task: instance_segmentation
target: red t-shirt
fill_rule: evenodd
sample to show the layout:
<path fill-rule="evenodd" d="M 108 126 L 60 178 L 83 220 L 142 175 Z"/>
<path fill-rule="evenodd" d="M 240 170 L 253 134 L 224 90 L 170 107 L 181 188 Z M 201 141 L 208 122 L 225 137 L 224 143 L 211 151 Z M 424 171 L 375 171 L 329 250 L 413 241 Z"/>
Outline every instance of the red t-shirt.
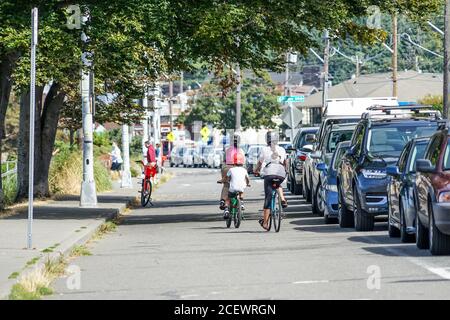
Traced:
<path fill-rule="evenodd" d="M 154 148 L 153 145 L 151 145 L 148 147 L 147 154 L 147 162 L 150 163 L 156 162 L 156 153 Z"/>

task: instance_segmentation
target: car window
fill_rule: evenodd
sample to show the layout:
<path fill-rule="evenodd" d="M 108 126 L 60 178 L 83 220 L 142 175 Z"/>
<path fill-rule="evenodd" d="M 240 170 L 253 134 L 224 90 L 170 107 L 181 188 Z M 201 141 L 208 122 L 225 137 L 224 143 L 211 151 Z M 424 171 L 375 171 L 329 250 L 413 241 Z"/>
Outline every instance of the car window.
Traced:
<path fill-rule="evenodd" d="M 338 130 L 340 131 L 335 131 L 330 133 L 328 136 L 328 142 L 326 148 L 326 152 L 329 153 L 333 153 L 336 149 L 338 143 L 350 140 L 353 134 L 353 130 Z"/>
<path fill-rule="evenodd" d="M 359 124 L 352 137 L 352 146 L 356 147 L 355 148 L 355 155 L 360 155 L 364 136 L 364 126 L 363 124 Z"/>
<path fill-rule="evenodd" d="M 400 156 L 398 163 L 399 171 L 401 172 L 405 172 L 408 156 L 409 150 L 411 149 L 411 145 L 409 145 L 405 147 Z"/>
<path fill-rule="evenodd" d="M 416 160 L 418 159 L 422 159 L 424 156 L 427 145 L 427 143 L 419 143 L 421 144 L 416 144 L 411 152 L 410 161 L 409 167 L 408 170 L 410 173 L 415 173 L 416 171 Z"/>
<path fill-rule="evenodd" d="M 431 164 L 434 166 L 436 166 L 438 162 L 440 153 L 440 148 L 442 144 L 442 136 L 440 135 L 436 135 L 431 142 L 427 151 L 426 159 L 430 160 Z"/>
<path fill-rule="evenodd" d="M 387 157 L 399 157 L 406 143 L 414 138 L 430 136 L 436 131 L 436 124 L 432 123 L 421 124 L 417 123 L 418 124 L 390 124 L 373 126 L 369 131 L 369 136 L 367 140 L 367 150 L 373 155 Z"/>
<path fill-rule="evenodd" d="M 332 161 L 333 161 L 332 166 L 334 170 L 338 170 L 337 169 L 345 153 L 348 149 L 348 147 L 343 147 L 336 151 Z"/>

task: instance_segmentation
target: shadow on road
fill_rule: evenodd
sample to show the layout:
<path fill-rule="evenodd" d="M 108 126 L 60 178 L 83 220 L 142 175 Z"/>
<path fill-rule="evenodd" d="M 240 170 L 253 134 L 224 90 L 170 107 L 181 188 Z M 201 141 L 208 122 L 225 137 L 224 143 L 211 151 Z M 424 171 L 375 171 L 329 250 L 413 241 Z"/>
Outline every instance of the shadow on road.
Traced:
<path fill-rule="evenodd" d="M 90 208 L 70 207 L 44 206 L 34 207 L 34 220 L 71 220 L 94 219 L 99 218 L 110 217 L 119 213 L 119 209 L 115 208 Z M 2 218 L 5 220 L 23 220 L 28 219 L 27 211 L 21 211 L 19 214 L 8 217 Z"/>
<path fill-rule="evenodd" d="M 362 249 L 370 253 L 382 256 L 393 257 L 422 257 L 431 256 L 427 250 L 417 250 L 415 243 L 410 245 L 406 244 L 404 245 L 378 246 L 376 247 L 363 247 Z"/>

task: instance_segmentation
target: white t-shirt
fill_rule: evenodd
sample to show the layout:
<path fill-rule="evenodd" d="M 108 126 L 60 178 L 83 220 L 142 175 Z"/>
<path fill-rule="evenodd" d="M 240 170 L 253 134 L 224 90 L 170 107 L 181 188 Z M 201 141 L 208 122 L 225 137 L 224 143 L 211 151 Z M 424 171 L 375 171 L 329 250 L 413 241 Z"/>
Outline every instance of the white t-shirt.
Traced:
<path fill-rule="evenodd" d="M 263 167 L 262 172 L 265 176 L 274 175 L 282 177 L 286 177 L 286 170 L 285 172 L 284 162 L 286 159 L 286 153 L 285 149 L 277 145 L 272 148 L 271 146 L 267 146 L 262 149 L 259 156 L 259 161 L 263 162 Z"/>
<path fill-rule="evenodd" d="M 111 159 L 113 163 L 123 163 L 123 160 L 121 156 L 121 152 L 119 148 L 117 147 L 113 147 L 113 149 L 111 153 Z"/>
<path fill-rule="evenodd" d="M 247 181 L 248 175 L 247 170 L 243 167 L 232 167 L 234 168 L 230 168 L 226 175 L 231 178 L 230 180 L 230 184 L 229 191 L 232 192 L 244 192 L 245 189 L 247 185 Z"/>

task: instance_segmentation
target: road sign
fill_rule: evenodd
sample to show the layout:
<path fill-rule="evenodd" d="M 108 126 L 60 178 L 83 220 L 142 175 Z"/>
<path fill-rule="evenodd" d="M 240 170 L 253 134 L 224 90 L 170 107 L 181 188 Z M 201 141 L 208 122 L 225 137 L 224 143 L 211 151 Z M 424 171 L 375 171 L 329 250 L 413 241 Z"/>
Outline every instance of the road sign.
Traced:
<path fill-rule="evenodd" d="M 201 133 L 202 137 L 206 137 L 204 136 L 208 137 L 210 135 L 210 131 L 208 127 L 204 126 L 206 127 L 203 127 L 200 131 L 200 135 Z"/>
<path fill-rule="evenodd" d="M 281 103 L 287 103 L 304 102 L 305 100 L 305 96 L 301 95 L 303 96 L 279 96 L 278 98 L 278 102 Z"/>
<path fill-rule="evenodd" d="M 173 132 L 169 132 L 167 136 L 167 140 L 170 142 L 174 142 L 175 138 L 175 134 L 174 136 Z"/>
<path fill-rule="evenodd" d="M 303 119 L 303 114 L 299 109 L 294 107 L 292 111 L 293 113 L 293 127 L 295 128 Z M 282 115 L 281 118 L 285 124 L 286 123 L 289 127 L 291 127 L 290 108 L 287 108 Z"/>

